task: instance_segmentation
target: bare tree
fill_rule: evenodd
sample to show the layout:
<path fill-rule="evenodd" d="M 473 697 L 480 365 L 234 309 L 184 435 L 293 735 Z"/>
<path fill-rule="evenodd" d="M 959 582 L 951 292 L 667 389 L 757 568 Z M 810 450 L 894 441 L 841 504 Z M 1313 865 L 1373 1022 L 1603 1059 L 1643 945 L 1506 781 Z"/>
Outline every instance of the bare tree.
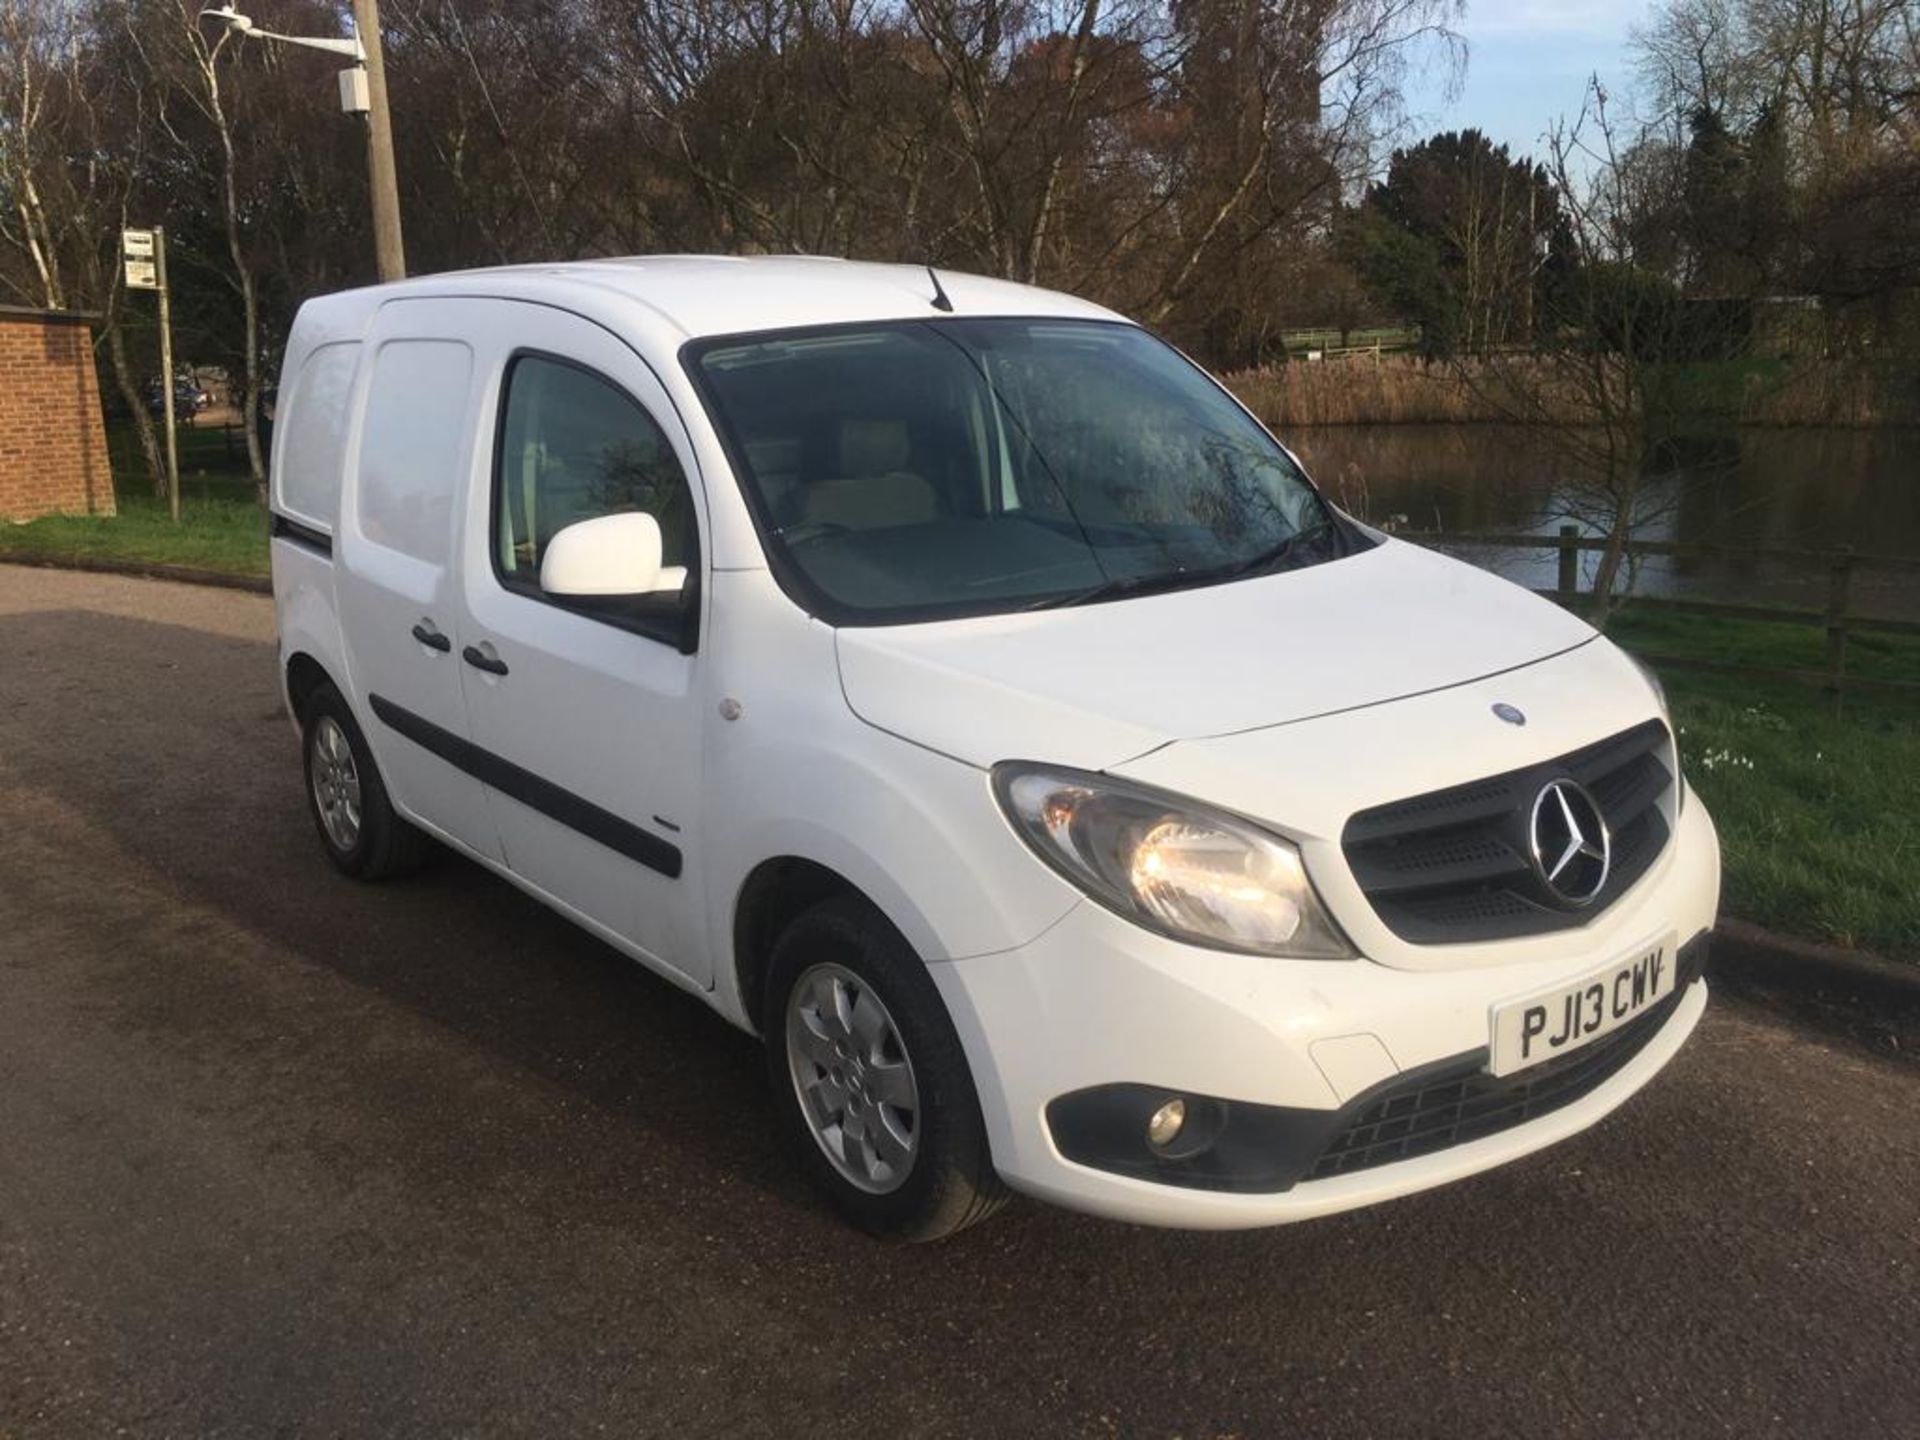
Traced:
<path fill-rule="evenodd" d="M 1529 350 L 1505 350 L 1453 361 L 1454 373 L 1486 406 L 1510 421 L 1538 428 L 1567 462 L 1557 500 L 1562 516 L 1599 533 L 1605 539 L 1594 574 L 1590 619 L 1603 628 L 1621 598 L 1634 531 L 1658 518 L 1645 478 L 1657 366 L 1671 349 L 1678 310 L 1671 286 L 1636 264 L 1634 176 L 1604 89 L 1595 78 L 1580 111 L 1550 132 L 1548 171 L 1566 217 L 1543 302 L 1537 343 Z"/>
<path fill-rule="evenodd" d="M 231 29 L 202 22 L 197 0 L 152 0 L 127 6 L 127 35 L 154 81 L 159 102 L 155 118 L 172 141 L 179 161 L 190 169 L 207 163 L 200 146 L 204 137 L 212 144 L 211 175 L 228 267 L 223 278 L 233 289 L 240 311 L 240 376 L 234 399 L 242 412 L 249 471 L 264 501 L 267 470 L 259 426 L 259 400 L 262 382 L 259 280 L 247 251 L 246 224 L 241 211 L 239 172 L 229 50 L 238 44 Z M 184 122 L 187 115 L 200 124 L 205 136 Z"/>
<path fill-rule="evenodd" d="M 142 165 L 143 126 L 123 112 L 130 102 L 137 112 L 139 97 L 99 44 L 91 10 L 59 0 L 0 0 L 0 85 L 6 93 L 5 120 L 0 122 L 0 194 L 6 198 L 0 218 L 0 241 L 27 259 L 31 281 L 25 288 L 14 273 L 0 266 L 0 274 L 21 297 L 50 308 L 91 308 L 101 313 L 100 332 L 115 385 L 127 410 L 155 491 L 165 484 L 159 445 L 127 345 L 118 250 L 130 194 Z"/>
<path fill-rule="evenodd" d="M 1457 60 L 1450 0 L 393 0 L 384 8 L 410 241 L 423 268 L 645 250 L 798 251 L 940 263 L 1078 290 L 1143 315 L 1215 361 L 1259 356 L 1276 328 L 1288 288 L 1398 122 L 1398 85 L 1418 55 Z M 132 157 L 132 171 L 89 210 L 96 235 L 120 193 L 140 219 L 167 224 L 185 344 L 228 365 L 246 422 L 249 467 L 264 472 L 257 403 L 280 336 L 303 295 L 369 279 L 358 148 L 331 108 L 330 74 L 310 56 L 237 40 L 196 15 L 202 0 L 0 0 L 0 16 L 85 16 L 65 44 L 131 98 L 104 105 L 84 146 L 52 145 L 38 70 L 21 68 L 17 42 L 0 59 L 0 115 L 0 178 L 0 286 L 34 298 L 76 283 L 79 251 L 45 194 L 51 154 Z M 298 34 L 337 31 L 345 10 L 338 0 L 253 0 L 261 25 Z M 101 304 L 117 306 L 107 252 L 100 253 Z"/>
<path fill-rule="evenodd" d="M 0 187 L 4 187 L 8 203 L 0 234 L 29 257 L 38 286 L 34 299 L 48 308 L 62 308 L 67 301 L 60 263 L 61 238 L 43 193 L 46 169 L 60 163 L 49 104 L 69 30 L 68 8 L 51 0 L 0 0 L 0 87 L 4 87 L 4 117 L 0 121 Z"/>
<path fill-rule="evenodd" d="M 135 435 L 152 492 L 157 499 L 166 495 L 167 479 L 160 442 L 126 341 L 126 306 L 129 296 L 120 259 L 120 236 L 130 222 L 129 206 L 145 157 L 145 96 L 126 78 L 99 64 L 99 57 L 76 46 L 69 52 L 66 81 L 70 161 L 62 172 L 68 213 L 73 217 L 75 267 L 84 292 L 102 313 L 102 332 L 112 377 Z"/>
<path fill-rule="evenodd" d="M 1680 141 L 1689 117 L 1703 108 L 1744 129 L 1768 109 L 1782 117 L 1791 137 L 1800 174 L 1810 177 L 1850 168 L 1899 142 L 1900 121 L 1920 103 L 1920 30 L 1911 0 L 1673 0 L 1633 34 L 1639 67 L 1670 139 Z"/>

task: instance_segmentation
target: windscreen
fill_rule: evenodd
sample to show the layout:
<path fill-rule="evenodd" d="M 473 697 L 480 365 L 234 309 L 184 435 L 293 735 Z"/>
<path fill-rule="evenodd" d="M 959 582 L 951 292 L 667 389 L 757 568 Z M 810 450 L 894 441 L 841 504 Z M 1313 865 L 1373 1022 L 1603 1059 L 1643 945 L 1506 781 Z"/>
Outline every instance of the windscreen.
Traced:
<path fill-rule="evenodd" d="M 730 449 L 783 583 L 808 607 L 836 623 L 890 623 L 1082 603 L 1224 580 L 1330 558 L 1340 551 L 1331 513 L 1283 449 L 1215 384 L 1171 348 L 1131 325 L 1085 321 L 943 319 L 725 338 L 689 347 L 688 364 Z"/>

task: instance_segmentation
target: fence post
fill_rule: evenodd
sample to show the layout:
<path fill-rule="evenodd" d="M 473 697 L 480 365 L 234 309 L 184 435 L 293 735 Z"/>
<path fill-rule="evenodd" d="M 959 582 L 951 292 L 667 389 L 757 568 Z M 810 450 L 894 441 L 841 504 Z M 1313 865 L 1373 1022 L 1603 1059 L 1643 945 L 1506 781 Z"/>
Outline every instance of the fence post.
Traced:
<path fill-rule="evenodd" d="M 1830 563 L 1827 614 L 1827 647 L 1826 662 L 1827 686 L 1832 714 L 1837 720 L 1843 714 L 1844 674 L 1848 633 L 1847 624 L 1853 556 L 1850 547 L 1843 547 L 1833 553 Z"/>
<path fill-rule="evenodd" d="M 1577 600 L 1579 573 L 1578 527 L 1574 525 L 1563 525 L 1559 529 L 1557 595 L 1561 604 L 1571 607 Z"/>

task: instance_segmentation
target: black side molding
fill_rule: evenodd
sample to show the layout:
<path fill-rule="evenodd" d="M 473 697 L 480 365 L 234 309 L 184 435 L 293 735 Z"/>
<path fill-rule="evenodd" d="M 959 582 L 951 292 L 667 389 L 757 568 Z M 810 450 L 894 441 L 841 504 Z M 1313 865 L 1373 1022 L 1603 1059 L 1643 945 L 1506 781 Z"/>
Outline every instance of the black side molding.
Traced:
<path fill-rule="evenodd" d="M 285 540 L 331 560 L 332 548 L 332 538 L 326 533 L 275 512 L 271 517 L 270 532 L 272 538 Z"/>
<path fill-rule="evenodd" d="M 681 876 L 684 858 L 679 848 L 581 797 L 375 694 L 368 698 L 375 715 L 392 730 L 496 790 L 637 863 L 672 879 Z"/>

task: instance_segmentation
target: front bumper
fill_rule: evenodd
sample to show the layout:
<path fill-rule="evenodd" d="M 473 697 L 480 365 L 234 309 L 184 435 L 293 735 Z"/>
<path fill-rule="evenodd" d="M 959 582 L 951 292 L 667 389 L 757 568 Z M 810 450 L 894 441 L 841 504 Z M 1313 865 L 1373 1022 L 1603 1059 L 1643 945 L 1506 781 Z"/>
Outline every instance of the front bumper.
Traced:
<path fill-rule="evenodd" d="M 1239 1228 L 1287 1222 L 1354 1208 L 1445 1183 L 1531 1152 L 1595 1123 L 1641 1087 L 1677 1052 L 1705 1009 L 1705 983 L 1688 985 L 1630 1059 L 1573 1101 L 1500 1132 L 1369 1169 L 1301 1180 L 1282 1190 L 1248 1193 L 1171 1184 L 1077 1163 L 1060 1153 L 1046 1111 L 1056 1098 L 1103 1085 L 1136 1084 L 1250 1105 L 1334 1113 L 1401 1076 L 1487 1048 L 1495 1005 L 1581 975 L 1666 935 L 1688 943 L 1712 925 L 1719 892 L 1718 842 L 1704 807 L 1690 796 L 1666 851 L 1645 877 L 1588 927 L 1562 935 L 1552 957 L 1501 963 L 1502 945 L 1472 946 L 1459 969 L 1396 970 L 1370 962 L 1279 961 L 1199 949 L 1158 938 L 1091 904 L 1082 904 L 1024 948 L 929 967 L 966 1046 L 998 1171 L 1015 1188 L 1069 1207 L 1142 1223 L 1201 1228 Z"/>

